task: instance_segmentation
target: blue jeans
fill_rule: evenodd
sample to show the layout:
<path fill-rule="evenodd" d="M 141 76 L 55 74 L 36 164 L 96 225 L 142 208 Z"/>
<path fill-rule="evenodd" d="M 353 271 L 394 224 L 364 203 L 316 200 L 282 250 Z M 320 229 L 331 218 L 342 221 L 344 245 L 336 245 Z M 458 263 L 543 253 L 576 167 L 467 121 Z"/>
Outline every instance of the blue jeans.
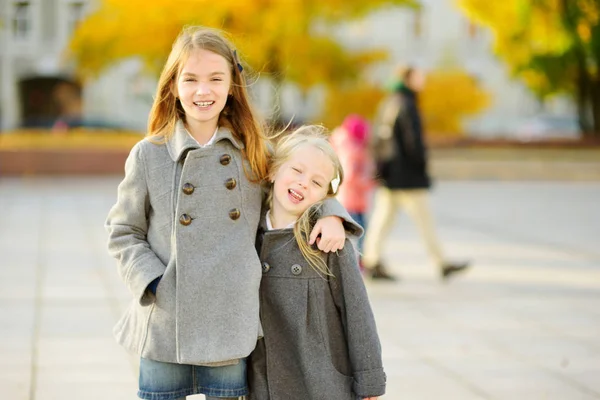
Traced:
<path fill-rule="evenodd" d="M 186 396 L 203 393 L 208 397 L 225 398 L 236 398 L 248 394 L 246 374 L 246 359 L 241 359 L 238 364 L 219 367 L 211 367 L 169 363 L 140 358 L 139 388 L 138 397 L 142 399 L 155 400 L 177 400 L 182 399 Z"/>

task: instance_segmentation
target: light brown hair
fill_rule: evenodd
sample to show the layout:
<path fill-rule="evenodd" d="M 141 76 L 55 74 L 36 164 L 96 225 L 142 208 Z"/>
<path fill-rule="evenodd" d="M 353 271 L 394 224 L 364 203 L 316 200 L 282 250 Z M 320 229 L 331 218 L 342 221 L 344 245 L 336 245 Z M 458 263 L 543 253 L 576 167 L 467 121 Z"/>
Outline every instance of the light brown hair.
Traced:
<path fill-rule="evenodd" d="M 229 128 L 234 136 L 244 144 L 242 155 L 248 162 L 251 171 L 245 171 L 249 179 L 254 182 L 261 181 L 267 177 L 267 171 L 268 161 L 263 127 L 250 103 L 246 85 L 245 75 L 237 65 L 241 62 L 230 41 L 226 38 L 224 33 L 215 29 L 198 26 L 190 26 L 184 28 L 175 41 L 159 79 L 156 95 L 150 112 L 148 124 L 149 130 L 147 136 L 153 143 L 165 143 L 174 133 L 176 123 L 179 118 L 185 122 L 185 113 L 183 107 L 175 96 L 173 87 L 185 63 L 193 51 L 197 49 L 202 49 L 210 51 L 223 57 L 230 66 L 231 78 L 231 93 L 224 108 L 219 117 L 218 126 Z"/>

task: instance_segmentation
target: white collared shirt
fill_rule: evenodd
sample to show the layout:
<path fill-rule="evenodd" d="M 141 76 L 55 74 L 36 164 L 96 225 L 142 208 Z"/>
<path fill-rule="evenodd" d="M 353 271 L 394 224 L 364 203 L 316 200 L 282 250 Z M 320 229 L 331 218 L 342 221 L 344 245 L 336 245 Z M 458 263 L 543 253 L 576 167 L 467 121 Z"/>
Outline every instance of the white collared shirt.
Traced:
<path fill-rule="evenodd" d="M 270 211 L 269 209 L 266 213 L 265 217 L 266 219 L 266 225 L 268 231 L 276 229 L 274 228 L 273 227 L 271 221 L 270 215 Z M 295 224 L 295 221 L 293 222 L 284 228 L 283 229 L 293 228 Z"/>

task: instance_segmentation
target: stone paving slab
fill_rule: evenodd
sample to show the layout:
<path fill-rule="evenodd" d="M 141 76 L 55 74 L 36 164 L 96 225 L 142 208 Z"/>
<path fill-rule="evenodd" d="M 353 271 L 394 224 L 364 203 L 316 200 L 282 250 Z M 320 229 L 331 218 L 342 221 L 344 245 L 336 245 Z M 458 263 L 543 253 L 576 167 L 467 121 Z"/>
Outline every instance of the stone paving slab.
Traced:
<path fill-rule="evenodd" d="M 400 215 L 384 255 L 392 271 L 402 278 L 399 283 L 366 282 L 380 331 L 389 391 L 382 399 L 600 399 L 600 250 L 596 247 L 600 231 L 600 183 L 444 182 L 437 186 L 432 201 L 444 247 L 451 258 L 475 260 L 473 269 L 447 284 L 441 283 L 410 220 Z M 9 400 L 134 399 L 137 388 L 137 361 L 115 343 L 110 330 L 130 299 L 105 248 L 104 217 L 115 199 L 118 178 L 0 179 L 0 366 L 0 398 Z"/>

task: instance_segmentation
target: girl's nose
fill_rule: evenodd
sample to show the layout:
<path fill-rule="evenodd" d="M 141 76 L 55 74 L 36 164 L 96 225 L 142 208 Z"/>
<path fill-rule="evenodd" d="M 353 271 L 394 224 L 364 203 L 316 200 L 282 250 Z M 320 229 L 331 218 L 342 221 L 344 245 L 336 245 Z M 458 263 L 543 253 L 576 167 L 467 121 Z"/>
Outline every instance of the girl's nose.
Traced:
<path fill-rule="evenodd" d="M 197 92 L 198 95 L 202 95 L 209 94 L 209 90 L 208 85 L 204 84 L 205 83 L 200 83 L 198 87 Z"/>

